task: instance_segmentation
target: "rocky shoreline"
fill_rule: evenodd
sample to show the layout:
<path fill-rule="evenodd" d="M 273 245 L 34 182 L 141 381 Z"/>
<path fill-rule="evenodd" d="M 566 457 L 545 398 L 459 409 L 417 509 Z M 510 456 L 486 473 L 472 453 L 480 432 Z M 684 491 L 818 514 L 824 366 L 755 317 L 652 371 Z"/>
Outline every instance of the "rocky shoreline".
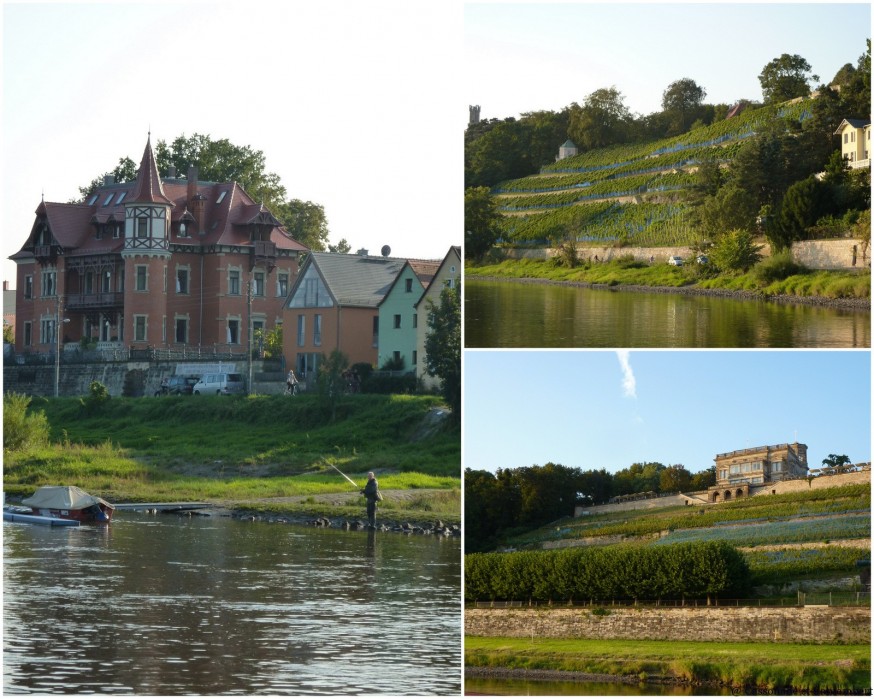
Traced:
<path fill-rule="evenodd" d="M 620 284 L 615 285 L 577 281 L 567 281 L 538 278 L 524 278 L 466 275 L 466 279 L 477 281 L 513 282 L 527 284 L 549 285 L 617 291 L 639 292 L 727 298 L 745 301 L 763 301 L 849 310 L 870 310 L 870 299 L 858 298 L 828 298 L 816 296 L 770 295 L 743 290 L 719 289 L 707 289 L 691 286 L 681 287 L 648 286 L 642 285 Z"/>
<path fill-rule="evenodd" d="M 243 509 L 235 509 L 222 515 L 241 521 L 262 522 L 276 524 L 292 524 L 325 528 L 341 529 L 347 531 L 369 531 L 390 532 L 408 535 L 431 535 L 441 537 L 461 537 L 461 529 L 459 525 L 445 523 L 440 520 L 429 522 L 399 522 L 391 520 L 383 520 L 374 527 L 359 519 L 351 519 L 339 517 L 317 516 L 317 517 L 287 514 L 266 514 Z"/>

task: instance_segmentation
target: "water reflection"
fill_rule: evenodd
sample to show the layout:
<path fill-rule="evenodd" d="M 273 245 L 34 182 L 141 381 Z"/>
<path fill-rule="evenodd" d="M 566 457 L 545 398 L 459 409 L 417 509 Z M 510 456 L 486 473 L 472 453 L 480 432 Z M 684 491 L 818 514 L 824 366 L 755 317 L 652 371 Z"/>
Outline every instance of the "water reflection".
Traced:
<path fill-rule="evenodd" d="M 658 293 L 614 292 L 565 286 L 500 282 L 468 281 L 465 286 L 465 343 L 467 347 L 870 347 L 870 311 L 854 311 L 761 301 L 738 301 L 733 299 Z"/>
<path fill-rule="evenodd" d="M 458 694 L 460 690 L 460 543 L 456 540 L 237 522 L 226 518 L 177 519 L 124 513 L 110 527 L 54 528 L 4 523 L 4 691 L 49 693 L 246 694 Z"/>

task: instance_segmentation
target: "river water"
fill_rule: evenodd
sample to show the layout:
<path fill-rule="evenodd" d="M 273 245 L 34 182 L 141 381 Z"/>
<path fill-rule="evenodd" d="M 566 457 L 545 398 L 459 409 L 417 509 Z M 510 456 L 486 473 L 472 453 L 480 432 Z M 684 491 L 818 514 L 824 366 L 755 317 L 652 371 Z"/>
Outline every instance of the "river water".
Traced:
<path fill-rule="evenodd" d="M 871 312 L 762 301 L 741 301 L 728 298 L 640 292 L 623 292 L 554 285 L 469 280 L 464 289 L 465 346 L 473 348 L 488 347 L 651 347 L 726 348 L 871 347 Z"/>
<path fill-rule="evenodd" d="M 459 540 L 378 532 L 353 532 L 233 520 L 229 518 L 139 514 L 119 511 L 111 525 L 58 528 L 3 522 L 3 571 L 4 693 L 223 694 L 459 694 L 461 690 L 461 545 Z"/>

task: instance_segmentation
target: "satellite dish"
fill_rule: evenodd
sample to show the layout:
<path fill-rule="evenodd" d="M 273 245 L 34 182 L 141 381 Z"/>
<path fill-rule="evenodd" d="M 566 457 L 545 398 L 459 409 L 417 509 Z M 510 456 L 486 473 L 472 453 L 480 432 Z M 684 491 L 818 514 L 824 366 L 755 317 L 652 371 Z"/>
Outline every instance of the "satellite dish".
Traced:
<path fill-rule="evenodd" d="M 387 257 L 391 254 L 391 250 L 390 246 L 386 245 L 385 245 L 381 248 L 381 252 L 382 256 Z"/>

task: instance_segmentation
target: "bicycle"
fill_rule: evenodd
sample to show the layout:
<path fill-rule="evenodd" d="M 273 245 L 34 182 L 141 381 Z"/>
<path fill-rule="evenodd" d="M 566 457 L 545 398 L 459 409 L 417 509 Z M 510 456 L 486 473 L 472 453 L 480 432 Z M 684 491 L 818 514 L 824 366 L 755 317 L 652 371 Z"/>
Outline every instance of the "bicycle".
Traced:
<path fill-rule="evenodd" d="M 290 395 L 294 396 L 298 395 L 298 383 L 291 384 L 287 384 L 284 393 L 286 395 Z"/>

